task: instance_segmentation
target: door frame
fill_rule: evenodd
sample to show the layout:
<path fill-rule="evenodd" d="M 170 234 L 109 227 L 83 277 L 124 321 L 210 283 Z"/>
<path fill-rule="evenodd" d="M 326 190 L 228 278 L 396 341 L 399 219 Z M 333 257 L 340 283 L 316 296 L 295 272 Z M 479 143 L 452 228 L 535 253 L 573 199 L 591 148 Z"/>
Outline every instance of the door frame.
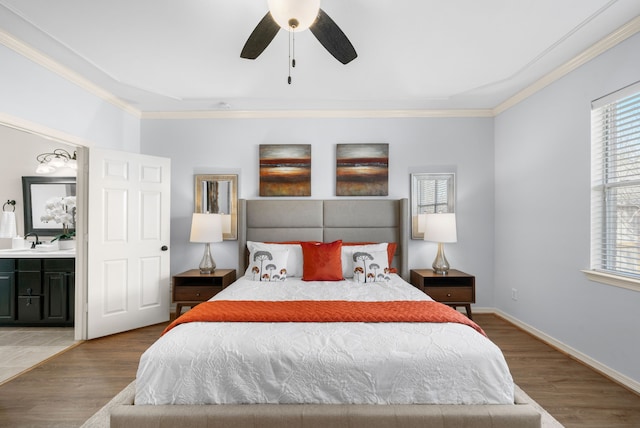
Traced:
<path fill-rule="evenodd" d="M 88 291 L 87 272 L 87 246 L 86 233 L 88 222 L 88 150 L 96 144 L 76 136 L 26 120 L 0 112 L 0 126 L 4 126 L 39 136 L 46 139 L 59 142 L 76 148 L 78 165 L 76 180 L 76 193 L 81 204 L 77 207 L 76 220 L 76 251 L 75 274 L 76 278 L 75 297 L 74 334 L 74 340 L 87 340 L 87 295 Z"/>

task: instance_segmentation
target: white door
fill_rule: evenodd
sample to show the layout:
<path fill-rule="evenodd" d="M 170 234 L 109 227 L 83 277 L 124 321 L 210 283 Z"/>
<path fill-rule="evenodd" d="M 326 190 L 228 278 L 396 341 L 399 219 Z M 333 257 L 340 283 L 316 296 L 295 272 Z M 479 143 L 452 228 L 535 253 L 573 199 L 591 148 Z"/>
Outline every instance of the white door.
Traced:
<path fill-rule="evenodd" d="M 89 152 L 88 215 L 87 294 L 87 337 L 90 339 L 158 323 L 169 320 L 170 290 L 169 264 L 170 200 L 170 159 L 92 148 Z"/>

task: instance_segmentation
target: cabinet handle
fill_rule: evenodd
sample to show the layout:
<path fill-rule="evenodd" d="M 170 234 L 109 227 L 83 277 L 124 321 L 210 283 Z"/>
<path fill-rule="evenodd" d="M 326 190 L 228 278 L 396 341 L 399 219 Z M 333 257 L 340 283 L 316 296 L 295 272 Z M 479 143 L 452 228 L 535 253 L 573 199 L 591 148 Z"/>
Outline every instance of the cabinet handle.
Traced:
<path fill-rule="evenodd" d="M 33 291 L 32 288 L 27 288 L 27 293 L 30 297 L 31 296 Z"/>
<path fill-rule="evenodd" d="M 447 297 L 451 297 L 451 293 L 447 293 Z"/>
<path fill-rule="evenodd" d="M 200 293 L 196 293 L 196 296 L 199 297 L 200 297 Z"/>

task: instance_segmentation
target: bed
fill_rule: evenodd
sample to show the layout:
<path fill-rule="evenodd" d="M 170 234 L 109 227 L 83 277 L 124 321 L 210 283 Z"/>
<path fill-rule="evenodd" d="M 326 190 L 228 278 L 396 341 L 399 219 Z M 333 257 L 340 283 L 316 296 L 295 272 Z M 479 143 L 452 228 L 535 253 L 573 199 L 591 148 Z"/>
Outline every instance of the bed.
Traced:
<path fill-rule="evenodd" d="M 407 322 L 402 319 L 392 322 L 351 322 L 340 318 L 364 311 L 375 318 L 388 312 L 411 312 L 398 305 L 441 306 L 406 282 L 408 275 L 406 256 L 409 237 L 407 200 L 241 200 L 239 204 L 239 250 L 241 278 L 211 300 L 185 313 L 141 358 L 135 397 L 112 411 L 111 426 L 218 426 L 222 427 L 347 426 L 540 427 L 540 414 L 527 404 L 514 402 L 513 383 L 501 353 L 470 320 L 452 309 L 461 319 L 449 322 Z M 326 271 L 303 282 L 298 271 L 313 251 L 331 251 L 334 257 L 339 242 L 344 276 L 354 273 L 342 281 L 323 281 Z M 212 313 L 237 311 L 239 319 L 200 323 L 200 316 L 210 308 Z M 345 310 L 328 322 L 296 318 L 300 313 L 323 314 L 326 309 L 332 318 L 338 305 Z M 242 318 L 255 311 L 262 316 L 278 317 L 281 312 L 292 318 Z M 357 253 L 376 256 L 364 261 L 364 271 L 358 269 L 360 261 Z M 300 242 L 317 244 L 292 255 Z M 260 260 L 267 248 L 272 258 Z M 387 243 L 396 243 L 391 252 Z"/>

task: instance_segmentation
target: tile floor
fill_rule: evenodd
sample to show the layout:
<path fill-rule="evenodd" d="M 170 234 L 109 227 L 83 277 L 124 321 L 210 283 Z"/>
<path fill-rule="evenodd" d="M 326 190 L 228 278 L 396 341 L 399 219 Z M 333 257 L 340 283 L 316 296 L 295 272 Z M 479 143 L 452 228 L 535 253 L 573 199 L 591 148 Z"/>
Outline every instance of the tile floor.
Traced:
<path fill-rule="evenodd" d="M 0 384 L 67 348 L 75 343 L 73 327 L 0 327 Z"/>

